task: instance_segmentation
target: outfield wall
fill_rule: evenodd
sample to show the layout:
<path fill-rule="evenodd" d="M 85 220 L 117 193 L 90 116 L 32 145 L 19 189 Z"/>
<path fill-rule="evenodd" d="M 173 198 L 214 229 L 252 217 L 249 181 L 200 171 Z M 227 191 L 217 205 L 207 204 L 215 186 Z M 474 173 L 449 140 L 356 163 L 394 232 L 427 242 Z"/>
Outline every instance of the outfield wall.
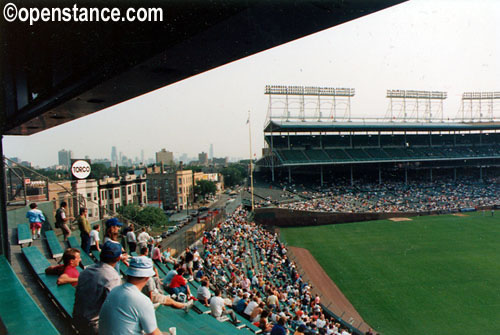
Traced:
<path fill-rule="evenodd" d="M 336 213 L 294 210 L 281 208 L 255 208 L 255 222 L 262 225 L 283 227 L 323 225 L 365 221 L 374 220 L 379 220 L 392 218 L 444 214 L 440 211 L 416 212 L 380 213 Z M 490 206 L 482 208 L 478 208 L 478 210 L 491 210 Z"/>

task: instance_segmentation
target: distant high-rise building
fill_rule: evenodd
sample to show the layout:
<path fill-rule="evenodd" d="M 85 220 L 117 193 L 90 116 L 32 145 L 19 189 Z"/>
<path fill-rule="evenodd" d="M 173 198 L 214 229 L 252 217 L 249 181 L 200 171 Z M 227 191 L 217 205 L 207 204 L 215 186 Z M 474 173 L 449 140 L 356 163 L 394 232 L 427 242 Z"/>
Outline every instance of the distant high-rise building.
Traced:
<path fill-rule="evenodd" d="M 201 165 L 208 165 L 208 157 L 207 153 L 203 152 L 198 154 L 198 160 Z"/>
<path fill-rule="evenodd" d="M 214 149 L 213 144 L 210 144 L 209 158 L 211 161 L 214 157 Z"/>
<path fill-rule="evenodd" d="M 63 149 L 58 152 L 58 161 L 59 165 L 63 165 L 69 168 L 71 163 L 72 153 L 72 151 L 71 150 L 67 150 Z"/>
<path fill-rule="evenodd" d="M 165 151 L 167 150 L 163 148 L 161 151 L 157 152 L 156 153 L 156 163 L 159 164 L 168 165 L 172 164 L 174 160 L 173 153 L 174 152 Z"/>
<path fill-rule="evenodd" d="M 145 150 L 141 150 L 141 161 L 140 162 L 144 164 L 145 164 L 144 151 Z"/>
<path fill-rule="evenodd" d="M 112 146 L 111 155 L 111 163 L 114 165 L 118 163 L 118 159 L 117 150 L 116 146 Z"/>

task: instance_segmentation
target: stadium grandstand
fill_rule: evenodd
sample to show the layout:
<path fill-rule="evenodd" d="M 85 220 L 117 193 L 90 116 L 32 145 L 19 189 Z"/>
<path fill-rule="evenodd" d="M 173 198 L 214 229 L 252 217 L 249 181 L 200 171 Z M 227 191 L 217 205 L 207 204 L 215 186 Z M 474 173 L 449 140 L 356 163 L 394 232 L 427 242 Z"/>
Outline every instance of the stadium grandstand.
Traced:
<path fill-rule="evenodd" d="M 497 169 L 500 163 L 500 122 L 494 118 L 494 112 L 500 98 L 500 92 L 463 93 L 460 117 L 452 119 L 443 117 L 443 101 L 447 96 L 446 92 L 388 90 L 386 95 L 390 100 L 389 110 L 385 118 L 352 118 L 350 103 L 355 94 L 355 89 L 290 86 L 266 86 L 265 92 L 269 97 L 268 115 L 264 129 L 265 146 L 262 157 L 257 163 L 257 171 L 272 182 L 283 181 L 294 184 L 303 179 L 315 182 L 319 187 L 341 178 L 347 178 L 350 185 L 354 185 L 357 179 L 361 181 L 371 180 L 380 184 L 390 179 L 398 179 L 406 184 L 411 180 L 423 179 L 430 182 L 443 175 L 450 176 L 453 180 L 472 173 L 480 180 Z"/>
<path fill-rule="evenodd" d="M 45 23 L 43 29 L 32 29 L 31 25 L 18 23 L 0 25 L 3 43 L 0 99 L 2 103 L 1 121 L 0 154 L 3 158 L 3 135 L 31 135 L 71 121 L 241 58 L 377 11 L 404 1 L 390 0 L 375 4 L 370 2 L 318 4 L 314 1 L 276 5 L 265 3 L 234 3 L 229 6 L 223 0 L 204 5 L 197 2 L 164 2 L 160 4 L 169 20 L 149 26 L 121 21 L 111 25 L 93 23 L 72 25 L 70 30 L 67 22 Z M 68 200 L 68 215 L 75 215 L 84 202 L 70 190 L 63 190 L 64 198 L 37 197 L 38 208 L 45 216 L 40 235 L 32 233 L 27 221 L 28 201 L 9 203 L 6 180 L 3 176 L 0 180 L 0 267 L 2 289 L 0 315 L 0 334 L 26 334 L 36 332 L 44 334 L 77 334 L 79 329 L 73 318 L 76 288 L 69 284 L 58 285 L 58 276 L 44 271 L 50 267 L 56 265 L 69 247 L 81 255 L 81 262 L 73 273 L 85 273 L 84 269 L 102 260 L 97 251 L 89 254 L 80 249 L 79 236 L 70 236 L 65 242 L 53 219 L 61 200 Z M 175 326 L 178 334 L 257 334 L 283 316 L 297 318 L 296 311 L 300 311 L 306 327 L 315 327 L 312 321 L 317 317 L 332 330 L 343 334 L 362 333 L 350 324 L 321 308 L 316 298 L 311 300 L 307 287 L 296 272 L 284 271 L 273 265 L 275 260 L 289 264 L 275 236 L 252 226 L 246 220 L 246 213 L 238 211 L 225 222 L 220 214 L 208 229 L 206 251 L 213 251 L 212 266 L 205 254 L 204 269 L 208 275 L 217 274 L 210 282 L 210 289 L 223 289 L 225 298 L 231 299 L 238 287 L 229 284 L 233 279 L 234 268 L 220 247 L 233 243 L 245 260 L 246 277 L 252 270 L 266 278 L 247 292 L 268 302 L 267 295 L 290 288 L 290 303 L 288 307 L 280 298 L 280 314 L 273 312 L 265 325 L 257 327 L 240 314 L 233 324 L 214 317 L 211 309 L 197 302 L 192 310 L 186 311 L 159 306 L 155 312 L 158 327 L 165 332 Z M 171 270 L 171 265 L 154 262 L 158 277 L 162 280 Z M 17 177 L 21 182 L 14 195 L 26 193 L 27 178 L 22 171 Z M 2 159 L 2 176 L 17 172 Z M 126 261 L 119 264 L 120 277 L 126 277 Z M 198 281 L 188 282 L 191 291 L 198 290 Z M 196 242 L 200 236 L 192 234 L 186 241 Z M 106 226 L 104 221 L 100 223 L 102 239 Z M 134 255 L 125 241 L 124 246 L 129 255 Z M 182 263 L 181 255 L 179 250 L 176 261 Z M 291 16 L 298 25 L 289 25 Z M 260 236 L 268 243 L 261 245 Z M 270 39 L 270 33 L 280 30 Z M 304 306 L 298 301 L 304 297 Z M 293 327 L 301 328 L 297 321 Z"/>

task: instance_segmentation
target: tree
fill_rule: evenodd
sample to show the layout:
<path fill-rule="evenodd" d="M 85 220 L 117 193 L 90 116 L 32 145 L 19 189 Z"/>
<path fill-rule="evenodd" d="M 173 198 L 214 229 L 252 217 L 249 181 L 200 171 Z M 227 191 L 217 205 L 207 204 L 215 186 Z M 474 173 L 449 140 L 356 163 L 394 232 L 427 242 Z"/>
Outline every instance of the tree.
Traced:
<path fill-rule="evenodd" d="M 215 183 L 211 181 L 207 180 L 198 180 L 194 188 L 194 192 L 197 196 L 202 198 L 206 198 L 207 195 L 212 194 L 210 195 L 215 195 L 217 189 Z"/>
<path fill-rule="evenodd" d="M 140 210 L 141 212 L 141 208 L 139 205 L 135 204 L 129 204 L 118 208 L 118 213 L 122 215 L 126 218 L 133 221 L 138 222 L 137 220 Z"/>
<path fill-rule="evenodd" d="M 243 181 L 244 178 L 247 177 L 247 169 L 246 167 L 239 164 L 232 164 L 227 167 L 221 170 L 221 172 L 224 178 L 224 183 L 226 187 L 231 187 L 237 185 L 241 185 Z"/>
<path fill-rule="evenodd" d="M 161 208 L 149 206 L 143 208 L 139 213 L 138 218 L 138 223 L 151 227 L 156 226 L 161 227 L 168 224 L 168 219 Z"/>
<path fill-rule="evenodd" d="M 91 164 L 91 178 L 98 179 L 102 179 L 105 175 L 111 176 L 114 172 L 113 168 L 109 167 L 107 167 L 103 164 L 99 163 L 93 163 L 95 164 Z"/>
<path fill-rule="evenodd" d="M 131 220 L 139 225 L 152 227 L 155 226 L 162 226 L 168 224 L 168 219 L 164 213 L 162 209 L 155 207 L 148 206 L 143 208 L 136 204 L 129 204 L 119 208 L 118 212 L 126 218 Z"/>
<path fill-rule="evenodd" d="M 190 165 L 189 168 L 191 170 L 194 172 L 202 172 L 203 168 L 202 166 L 194 165 Z"/>

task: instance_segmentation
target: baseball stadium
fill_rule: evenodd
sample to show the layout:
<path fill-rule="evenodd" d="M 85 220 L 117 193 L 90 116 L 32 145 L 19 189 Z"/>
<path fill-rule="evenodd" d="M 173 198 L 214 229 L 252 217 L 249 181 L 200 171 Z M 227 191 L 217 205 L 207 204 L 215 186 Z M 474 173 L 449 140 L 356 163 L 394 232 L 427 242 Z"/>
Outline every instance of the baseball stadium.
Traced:
<path fill-rule="evenodd" d="M 497 334 L 500 329 L 500 294 L 496 288 L 500 275 L 500 199 L 500 92 L 463 92 L 456 116 L 450 119 L 444 112 L 447 91 L 387 89 L 388 108 L 383 117 L 375 117 L 380 111 L 363 110 L 364 117 L 355 116 L 351 103 L 356 97 L 356 88 L 312 86 L 266 85 L 267 115 L 262 131 L 264 146 L 258 159 L 238 162 L 249 168 L 246 183 L 220 193 L 191 214 L 187 205 L 172 235 L 154 236 L 151 227 L 137 222 L 118 208 L 147 199 L 147 175 L 121 174 L 117 163 L 115 176 L 100 180 L 84 177 L 57 183 L 4 156 L 3 135 L 30 136 L 271 48 L 404 2 L 403 0 L 365 1 L 232 2 L 215 0 L 211 2 L 179 1 L 161 3 L 167 22 L 95 24 L 51 22 L 36 29 L 21 22 L 0 25 L 3 39 L 0 99 L 2 175 L 0 182 L 0 334 L 121 334 L 306 335 Z M 180 161 L 177 182 L 186 184 L 184 165 Z M 136 111 L 140 125 L 152 123 Z M 155 179 L 156 184 L 164 173 L 163 163 Z M 89 176 L 91 164 L 81 167 Z"/>
<path fill-rule="evenodd" d="M 330 309 L 361 329 L 368 324 L 382 334 L 453 333 L 474 333 L 479 323 L 485 332 L 494 332 L 500 325 L 494 321 L 497 312 L 494 284 L 498 277 L 493 265 L 498 251 L 495 241 L 498 221 L 494 210 L 498 208 L 499 127 L 491 112 L 487 118 L 479 119 L 482 112 L 495 110 L 499 93 L 489 92 L 463 93 L 462 108 L 455 120 L 441 119 L 442 103 L 447 96 L 446 92 L 388 90 L 389 108 L 385 119 L 355 119 L 350 116 L 350 99 L 354 97 L 354 89 L 276 86 L 266 86 L 265 94 L 269 96 L 268 119 L 264 127 L 265 147 L 263 158 L 257 162 L 258 186 L 255 190 L 255 220 L 260 224 L 279 230 L 282 241 L 286 243 L 321 296 L 329 296 Z M 479 302 L 474 307 L 471 300 Z"/>

